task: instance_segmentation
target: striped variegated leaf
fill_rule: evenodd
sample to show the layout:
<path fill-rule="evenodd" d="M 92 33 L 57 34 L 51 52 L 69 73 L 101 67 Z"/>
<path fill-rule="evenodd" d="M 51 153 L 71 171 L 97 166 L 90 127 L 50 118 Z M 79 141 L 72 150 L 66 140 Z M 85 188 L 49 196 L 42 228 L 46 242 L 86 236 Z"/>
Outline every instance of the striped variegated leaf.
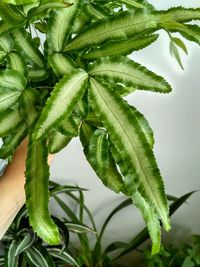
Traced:
<path fill-rule="evenodd" d="M 48 263 L 45 258 L 42 254 L 37 248 L 32 246 L 33 247 L 29 247 L 25 252 L 25 254 L 29 263 L 34 266 L 41 267 L 49 267 Z"/>
<path fill-rule="evenodd" d="M 7 68 L 10 69 L 16 70 L 23 74 L 23 76 L 26 72 L 26 64 L 23 58 L 19 53 L 15 52 L 10 52 L 12 53 L 9 53 L 7 60 L 8 60 L 7 64 Z"/>
<path fill-rule="evenodd" d="M 64 118 L 57 126 L 58 131 L 63 134 L 66 135 L 77 136 L 78 134 L 79 127 L 79 123 L 77 123 L 73 117 L 74 116 L 70 116 L 66 119 Z"/>
<path fill-rule="evenodd" d="M 101 83 L 91 78 L 90 87 L 90 98 L 91 104 L 100 117 L 104 125 L 107 130 L 112 141 L 120 152 L 123 161 L 127 162 L 128 168 L 133 176 L 130 183 L 135 184 L 141 194 L 150 206 L 150 207 L 154 208 L 156 213 L 161 220 L 166 230 L 170 229 L 167 200 L 166 199 L 164 191 L 164 185 L 152 150 L 138 122 L 127 103 L 120 98 L 118 94 L 108 89 Z"/>
<path fill-rule="evenodd" d="M 6 52 L 2 51 L 0 51 L 0 64 L 3 64 L 5 61 L 7 54 Z"/>
<path fill-rule="evenodd" d="M 14 43 L 11 37 L 9 36 L 11 35 L 6 34 L 8 35 L 2 35 L 4 36 L 0 37 L 0 50 L 2 50 L 7 53 L 10 53 L 12 51 L 14 44 Z"/>
<path fill-rule="evenodd" d="M 137 192 L 133 194 L 132 199 L 135 206 L 140 209 L 141 212 L 145 222 L 147 226 L 148 231 L 152 242 L 152 253 L 153 255 L 158 253 L 160 249 L 161 239 L 161 231 L 160 222 L 157 215 L 156 215 L 154 211 L 144 199 L 139 192 Z"/>
<path fill-rule="evenodd" d="M 25 17 L 22 11 L 21 11 L 16 7 L 12 5 L 6 3 L 2 0 L 0 2 L 0 17 L 4 20 L 10 24 L 18 24 L 22 22 L 23 21 L 25 21 Z"/>
<path fill-rule="evenodd" d="M 16 149 L 19 145 L 24 139 L 27 135 L 27 126 L 24 124 L 22 124 L 18 126 L 18 130 L 13 134 L 11 134 L 7 136 L 3 140 L 3 144 L 0 149 L 0 158 L 5 159 L 9 157 L 10 156 L 12 156 Z"/>
<path fill-rule="evenodd" d="M 71 141 L 72 137 L 71 135 L 65 135 L 61 133 L 57 130 L 51 130 L 49 134 L 48 147 L 49 153 L 53 154 L 57 153 L 67 146 L 70 141 Z"/>
<path fill-rule="evenodd" d="M 40 94 L 36 89 L 32 88 L 26 88 L 21 96 L 20 101 L 20 112 L 26 122 L 29 127 L 33 126 L 32 125 L 36 120 L 37 119 L 41 108 L 42 102 Z"/>
<path fill-rule="evenodd" d="M 19 30 L 17 30 L 13 31 L 12 35 L 14 39 L 15 45 L 28 62 L 33 64 L 41 68 L 44 68 L 44 59 L 43 55 L 40 51 L 34 44 L 32 41 L 30 34 L 25 30 L 23 29 Z"/>
<path fill-rule="evenodd" d="M 14 70 L 6 70 L 0 72 L 0 112 L 2 112 L 7 109 L 13 105 L 18 102 L 20 96 L 25 88 L 26 84 L 26 80 L 23 75 L 19 72 Z"/>
<path fill-rule="evenodd" d="M 31 247 L 36 240 L 36 235 L 31 231 L 27 232 L 24 236 L 24 237 L 19 243 L 15 253 L 15 256 L 17 256 L 25 251 L 30 247 Z"/>
<path fill-rule="evenodd" d="M 108 11 L 101 6 L 101 5 L 93 3 L 88 3 L 85 7 L 86 12 L 92 17 L 93 17 L 93 19 L 97 20 L 102 19 L 110 15 Z"/>
<path fill-rule="evenodd" d="M 82 124 L 80 130 L 80 138 L 82 145 L 84 149 L 84 153 L 88 161 L 91 165 L 105 186 L 117 193 L 122 192 L 124 192 L 124 185 L 123 180 L 120 173 L 118 171 L 114 160 L 111 154 L 107 150 L 107 155 L 105 155 L 103 161 L 105 161 L 106 165 L 107 166 L 103 166 L 103 173 L 102 171 L 101 166 L 98 166 L 99 162 L 100 161 L 96 159 L 102 151 L 98 151 L 98 155 L 94 155 L 94 153 L 92 153 L 92 159 L 91 157 L 91 153 L 90 151 L 90 156 L 88 152 L 90 145 L 91 147 L 91 140 L 94 135 L 95 131 L 99 131 L 95 129 L 97 128 L 91 126 L 85 122 L 82 122 Z M 99 141 L 97 137 L 95 136 L 96 141 Z M 95 142 L 95 148 L 97 143 L 98 142 Z M 101 148 L 103 144 L 101 144 Z M 94 142 L 94 137 L 93 140 Z"/>
<path fill-rule="evenodd" d="M 29 221 L 35 232 L 36 231 L 38 236 L 42 238 L 46 243 L 51 244 L 59 244 L 60 242 L 59 233 L 57 228 L 50 216 L 48 209 L 49 196 L 49 192 L 48 188 L 49 184 L 49 167 L 47 162 L 48 154 L 48 148 L 45 139 L 35 142 L 29 141 L 28 149 L 28 153 L 26 163 L 26 173 L 25 171 L 26 179 L 25 189 L 26 195 L 26 205 L 28 210 L 29 216 Z"/>
<path fill-rule="evenodd" d="M 15 5 L 22 5 L 26 4 L 35 3 L 39 2 L 39 0 L 3 0 L 4 2 Z"/>
<path fill-rule="evenodd" d="M 61 260 L 63 262 L 68 264 L 72 266 L 80 267 L 80 266 L 73 257 L 66 252 L 65 251 L 63 252 L 60 250 L 56 248 L 48 248 L 48 252 L 50 253 L 53 258 Z"/>
<path fill-rule="evenodd" d="M 131 88 L 151 91 L 163 93 L 168 93 L 171 91 L 171 87 L 165 80 L 165 79 L 150 71 L 148 69 L 126 57 L 116 57 L 112 58 L 106 57 L 108 58 L 103 58 L 97 61 L 89 67 L 89 71 L 90 75 L 98 79 L 112 83 L 120 83 L 125 86 L 129 87 L 131 94 L 132 90 Z"/>
<path fill-rule="evenodd" d="M 59 77 L 71 72 L 75 67 L 74 63 L 70 57 L 63 55 L 65 54 L 57 53 L 53 53 L 53 54 L 49 56 L 49 62 L 55 74 Z"/>
<path fill-rule="evenodd" d="M 158 26 L 157 24 L 158 20 L 155 15 L 151 14 L 141 14 L 136 15 L 128 12 L 123 12 L 123 13 L 115 15 L 105 19 L 99 20 L 98 22 L 94 23 L 89 26 L 84 30 L 69 43 L 65 48 L 66 51 L 83 50 L 91 46 L 96 46 L 108 40 L 113 40 L 118 39 L 123 40 L 127 40 L 128 37 L 136 35 L 146 31 L 147 30 L 156 30 Z"/>
<path fill-rule="evenodd" d="M 158 18 L 159 16 L 160 20 L 161 21 L 162 21 L 168 18 L 170 18 L 175 21 L 180 22 L 188 22 L 194 20 L 200 20 L 200 8 L 193 9 L 193 8 L 175 7 L 173 8 L 168 9 L 170 10 L 163 11 L 159 11 L 155 12 Z"/>
<path fill-rule="evenodd" d="M 157 40 L 158 36 L 159 35 L 154 34 L 154 35 L 145 36 L 129 39 L 131 40 L 117 41 L 112 41 L 108 42 L 100 48 L 98 49 L 93 50 L 86 54 L 83 54 L 83 58 L 90 59 L 95 59 L 110 56 L 108 57 L 121 55 L 121 56 L 130 54 L 134 51 L 137 51 L 144 48 L 152 43 Z"/>
<path fill-rule="evenodd" d="M 5 266 L 8 267 L 18 267 L 18 263 L 19 257 L 17 256 L 15 256 L 16 251 L 18 246 L 18 242 L 17 240 L 13 240 L 10 245 L 7 252 L 6 251 L 5 260 Z"/>
<path fill-rule="evenodd" d="M 16 109 L 12 109 L 10 108 L 5 111 L 0 113 L 0 137 L 7 136 L 5 135 L 11 134 L 18 129 L 18 128 L 22 123 L 22 118 L 19 111 Z"/>
<path fill-rule="evenodd" d="M 45 69 L 39 68 L 29 68 L 28 71 L 28 80 L 32 82 L 38 82 L 43 81 L 47 79 L 49 75 L 47 71 Z"/>
<path fill-rule="evenodd" d="M 49 28 L 47 34 L 47 39 L 50 51 L 58 52 L 62 51 L 67 41 L 72 30 L 73 24 L 76 16 L 78 12 L 78 8 L 80 4 L 81 0 L 73 0 L 73 5 L 72 5 L 68 8 L 64 8 L 57 10 L 52 10 L 49 23 Z"/>
<path fill-rule="evenodd" d="M 0 37 L 1 37 L 12 32 L 12 31 L 16 29 L 21 28 L 26 25 L 24 23 L 23 21 L 20 25 L 14 24 L 10 24 L 4 21 L 0 21 Z"/>
<path fill-rule="evenodd" d="M 49 97 L 40 117 L 36 124 L 36 126 L 33 133 L 33 137 L 35 140 L 40 138 L 52 127 L 62 121 L 62 119 L 67 118 L 71 113 L 74 109 L 79 100 L 81 99 L 86 89 L 88 77 L 88 75 L 84 70 L 78 69 L 68 74 L 67 74 L 61 79 L 52 92 L 50 97 Z"/>

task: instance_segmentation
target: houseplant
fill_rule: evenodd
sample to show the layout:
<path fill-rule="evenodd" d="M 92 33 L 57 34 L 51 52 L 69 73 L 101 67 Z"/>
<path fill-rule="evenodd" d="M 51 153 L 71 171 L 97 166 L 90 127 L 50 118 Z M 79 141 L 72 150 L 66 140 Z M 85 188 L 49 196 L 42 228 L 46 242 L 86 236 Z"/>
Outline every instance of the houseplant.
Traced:
<path fill-rule="evenodd" d="M 200 44 L 200 33 L 199 26 L 186 23 L 200 18 L 200 9 L 173 8 L 165 11 L 158 11 L 146 1 L 136 1 L 122 0 L 117 2 L 100 0 L 86 1 L 75 0 L 71 2 L 41 0 L 23 1 L 6 0 L 0 2 L 0 14 L 1 18 L 0 33 L 1 42 L 0 105 L 0 135 L 5 142 L 0 150 L 0 158 L 10 158 L 22 140 L 28 136 L 29 141 L 26 165 L 26 203 L 29 213 L 30 222 L 37 234 L 50 244 L 59 244 L 58 230 L 48 212 L 48 190 L 49 168 L 47 162 L 48 152 L 55 153 L 65 147 L 74 136 L 79 136 L 87 159 L 103 183 L 112 190 L 116 192 L 121 192 L 132 198 L 134 204 L 141 210 L 152 240 L 152 254 L 158 252 L 160 245 L 160 221 L 167 232 L 170 228 L 169 214 L 162 178 L 153 153 L 154 140 L 152 131 L 147 121 L 141 113 L 124 101 L 123 97 L 138 89 L 146 90 L 163 93 L 169 93 L 172 89 L 165 79 L 150 71 L 127 57 L 131 52 L 145 47 L 157 39 L 158 35 L 153 33 L 163 29 L 168 32 L 171 42 L 171 52 L 181 64 L 177 47 L 186 50 L 182 40 L 173 37 L 173 32 L 178 32 L 185 38 Z M 128 10 L 124 11 L 124 5 Z"/>
<path fill-rule="evenodd" d="M 132 204 L 132 199 L 125 199 L 113 209 L 105 220 L 100 230 L 97 229 L 95 221 L 92 214 L 86 205 L 84 196 L 86 190 L 77 186 L 68 185 L 64 186 L 51 181 L 50 184 L 50 195 L 55 204 L 58 204 L 62 211 L 62 216 L 57 217 L 54 215 L 53 217 L 58 226 L 62 241 L 60 245 L 54 246 L 49 245 L 42 241 L 34 232 L 28 221 L 27 210 L 25 206 L 19 212 L 2 240 L 4 247 L 4 254 L 0 256 L 0 266 L 13 267 L 26 267 L 33 266 L 42 267 L 47 266 L 52 267 L 59 266 L 64 267 L 68 266 L 93 267 L 100 267 L 104 266 L 121 267 L 127 265 L 121 265 L 117 260 L 131 251 L 136 249 L 146 241 L 149 237 L 147 229 L 144 229 L 135 236 L 127 243 L 122 242 L 118 240 L 107 245 L 104 249 L 102 243 L 107 227 L 112 221 L 113 217 L 123 209 Z M 170 216 L 191 196 L 193 191 L 179 198 L 168 196 L 170 202 Z M 77 212 L 75 212 L 70 203 L 69 198 L 75 204 Z M 93 246 L 89 234 L 94 236 L 96 241 Z M 72 240 L 72 234 L 77 235 L 79 242 Z M 152 262 L 155 258 L 150 258 L 148 250 L 145 253 Z M 111 253 L 114 251 L 119 252 L 113 257 Z M 161 257 L 162 254 L 156 257 Z"/>

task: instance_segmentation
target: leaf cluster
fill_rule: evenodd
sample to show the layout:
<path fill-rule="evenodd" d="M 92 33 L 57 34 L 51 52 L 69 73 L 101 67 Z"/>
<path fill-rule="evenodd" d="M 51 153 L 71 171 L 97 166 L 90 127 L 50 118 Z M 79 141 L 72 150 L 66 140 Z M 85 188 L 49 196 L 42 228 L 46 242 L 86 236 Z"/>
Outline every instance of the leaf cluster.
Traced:
<path fill-rule="evenodd" d="M 165 193 L 163 180 L 153 152 L 154 139 L 152 130 L 146 118 L 134 107 L 129 105 L 123 98 L 137 90 L 143 90 L 160 93 L 167 93 L 171 92 L 171 87 L 166 80 L 128 57 L 133 52 L 148 46 L 157 39 L 161 29 L 168 32 L 171 39 L 171 53 L 180 61 L 177 51 L 177 46 L 186 51 L 183 41 L 170 35 L 175 32 L 179 33 L 188 40 L 200 43 L 199 26 L 188 23 L 200 19 L 200 9 L 178 7 L 163 11 L 157 10 L 146 1 L 136 1 L 122 0 L 117 2 L 112 0 L 107 1 L 99 0 L 84 1 L 80 0 L 60 1 L 32 0 L 28 1 L 0 0 L 0 9 L 0 135 L 4 142 L 0 150 L 0 158 L 11 158 L 20 143 L 28 136 L 29 141 L 26 165 L 26 205 L 28 209 L 30 223 L 39 236 L 47 243 L 55 245 L 60 243 L 59 231 L 48 212 L 49 190 L 49 178 L 48 153 L 57 153 L 67 145 L 73 137 L 78 137 L 81 141 L 86 158 L 104 185 L 117 193 L 122 193 L 132 199 L 133 204 L 139 208 L 146 223 L 152 242 L 152 254 L 159 252 L 161 237 L 161 224 L 166 231 L 170 231 L 169 209 Z"/>

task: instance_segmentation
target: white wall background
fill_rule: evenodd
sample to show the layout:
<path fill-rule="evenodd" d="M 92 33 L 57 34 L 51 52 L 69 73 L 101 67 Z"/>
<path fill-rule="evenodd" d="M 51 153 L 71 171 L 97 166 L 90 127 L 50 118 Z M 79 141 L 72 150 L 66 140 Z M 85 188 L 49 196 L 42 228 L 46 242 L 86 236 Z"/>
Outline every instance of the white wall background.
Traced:
<path fill-rule="evenodd" d="M 167 35 L 163 32 L 156 43 L 145 49 L 132 55 L 132 58 L 155 72 L 164 76 L 173 85 L 173 92 L 168 95 L 162 95 L 154 93 L 138 91 L 128 97 L 128 101 L 139 109 L 147 118 L 154 131 L 156 143 L 154 151 L 166 185 L 166 193 L 173 194 L 179 196 L 189 191 L 200 189 L 200 140 L 199 136 L 200 130 L 200 84 L 199 80 L 200 70 L 200 50 L 198 46 L 190 42 L 185 41 L 188 48 L 189 54 L 187 57 L 181 53 L 185 70 L 183 71 L 169 54 L 169 40 Z M 66 149 L 57 155 L 52 167 L 52 177 L 58 181 L 64 183 L 78 184 L 91 190 L 86 195 L 86 203 L 91 209 L 99 225 L 112 208 L 116 206 L 124 197 L 120 195 L 117 195 L 106 189 L 98 179 L 84 157 L 81 146 L 77 138 Z M 199 202 L 200 204 L 200 192 L 197 192 L 189 201 L 189 205 L 184 205 L 172 218 L 173 227 L 171 233 L 164 236 L 168 239 L 171 234 L 174 240 L 178 237 L 184 238 L 185 234 L 194 233 L 200 233 L 199 225 L 200 221 Z M 128 240 L 139 230 L 143 228 L 144 224 L 138 211 L 133 207 L 125 210 L 113 219 L 112 224 L 107 233 L 105 242 L 117 239 Z M 200 7 L 200 0 L 184 0 L 160 1 L 152 0 L 151 2 L 159 9 L 165 9 L 171 6 Z"/>

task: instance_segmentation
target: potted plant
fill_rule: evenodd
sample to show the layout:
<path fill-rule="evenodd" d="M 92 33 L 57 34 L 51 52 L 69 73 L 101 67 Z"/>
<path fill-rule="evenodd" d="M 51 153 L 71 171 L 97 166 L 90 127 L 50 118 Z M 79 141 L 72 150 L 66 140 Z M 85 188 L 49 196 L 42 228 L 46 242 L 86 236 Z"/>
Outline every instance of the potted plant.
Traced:
<path fill-rule="evenodd" d="M 165 79 L 130 59 L 128 55 L 133 51 L 141 49 L 149 45 L 158 38 L 159 30 L 167 31 L 170 37 L 171 52 L 177 59 L 180 65 L 178 47 L 187 50 L 182 40 L 173 36 L 173 32 L 178 32 L 183 37 L 199 44 L 199 26 L 187 23 L 200 18 L 200 9 L 178 7 L 167 10 L 157 10 L 145 0 L 136 1 L 122 0 L 118 1 L 110 0 L 95 0 L 89 1 L 75 0 L 71 1 L 21 0 L 0 0 L 0 15 L 1 19 L 0 32 L 1 69 L 0 76 L 0 134 L 4 142 L 0 150 L 0 158 L 11 159 L 14 152 L 23 140 L 28 136 L 28 150 L 26 160 L 25 183 L 26 201 L 30 223 L 39 236 L 46 242 L 54 245 L 60 242 L 58 229 L 48 213 L 49 190 L 48 185 L 49 176 L 48 153 L 54 154 L 64 148 L 74 136 L 79 136 L 87 159 L 99 177 L 106 186 L 117 193 L 121 192 L 130 198 L 141 211 L 148 228 L 151 237 L 153 254 L 159 252 L 161 235 L 160 231 L 161 223 L 166 231 L 170 230 L 169 210 L 164 189 L 164 185 L 153 151 L 154 138 L 152 130 L 144 116 L 134 107 L 129 105 L 123 97 L 137 90 L 144 90 L 162 93 L 171 93 L 171 87 Z"/>

